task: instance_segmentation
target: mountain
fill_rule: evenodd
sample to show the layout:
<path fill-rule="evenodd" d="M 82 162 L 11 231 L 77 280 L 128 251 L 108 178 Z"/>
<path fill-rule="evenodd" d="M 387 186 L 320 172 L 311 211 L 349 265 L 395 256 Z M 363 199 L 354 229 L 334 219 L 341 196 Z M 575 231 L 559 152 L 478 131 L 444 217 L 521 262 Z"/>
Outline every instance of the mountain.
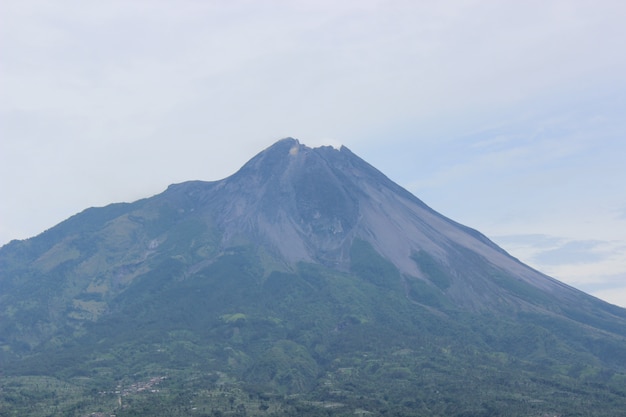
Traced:
<path fill-rule="evenodd" d="M 521 263 L 478 232 L 442 216 L 346 148 L 309 148 L 290 138 L 279 141 L 253 158 L 231 177 L 215 182 L 192 181 L 170 186 L 164 193 L 138 201 L 88 209 L 31 239 L 11 242 L 0 249 L 0 409 L 16 415 L 88 415 L 93 412 L 124 415 L 378 415 L 457 416 L 626 415 L 626 311 L 568 286 Z"/>

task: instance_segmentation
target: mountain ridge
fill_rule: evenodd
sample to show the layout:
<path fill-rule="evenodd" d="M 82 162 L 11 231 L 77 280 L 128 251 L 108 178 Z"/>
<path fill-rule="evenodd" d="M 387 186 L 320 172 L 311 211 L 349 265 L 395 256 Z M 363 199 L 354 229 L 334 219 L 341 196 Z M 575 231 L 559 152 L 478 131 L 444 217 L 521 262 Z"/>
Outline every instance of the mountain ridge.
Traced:
<path fill-rule="evenodd" d="M 391 181 L 383 174 L 352 153 L 349 149 L 344 146 L 337 150 L 329 146 L 311 149 L 291 138 L 287 138 L 278 142 L 255 157 L 232 176 L 223 181 L 235 179 L 242 174 L 249 174 L 256 169 L 257 164 L 265 162 L 265 159 L 270 159 L 265 166 L 271 166 L 277 170 L 283 169 L 289 176 L 294 169 L 293 163 L 300 153 L 320 158 L 327 166 L 323 168 L 340 166 L 344 170 L 358 168 L 360 173 L 365 178 L 357 178 L 360 182 L 356 184 L 361 190 L 367 186 L 369 182 L 374 181 L 381 186 L 383 192 L 395 192 L 403 198 L 402 204 L 412 203 L 423 212 L 422 216 L 429 216 L 428 221 L 419 220 L 428 229 L 436 229 L 430 225 L 435 222 L 440 222 L 436 232 L 438 235 L 444 229 L 441 225 L 449 224 L 454 225 L 455 229 L 448 229 L 457 243 L 463 238 L 466 242 L 469 238 L 485 244 L 485 249 L 480 247 L 482 256 L 486 256 L 486 247 L 507 256 L 497 260 L 501 263 L 505 262 L 507 267 L 518 267 L 523 264 L 511 256 L 481 233 L 458 223 L 437 213 L 408 191 Z M 344 216 L 345 227 L 341 223 L 341 218 L 337 224 L 325 226 L 331 228 L 336 227 L 332 232 L 339 234 L 352 233 L 353 237 L 346 235 L 346 239 L 357 237 L 368 241 L 376 246 L 379 235 L 386 235 L 382 244 L 375 248 L 386 257 L 393 260 L 395 265 L 404 273 L 415 276 L 423 275 L 415 266 L 410 253 L 404 253 L 402 257 L 394 254 L 408 248 L 415 249 L 416 246 L 425 246 L 436 252 L 441 252 L 440 248 L 434 246 L 428 242 L 428 238 L 423 230 L 411 230 L 410 236 L 420 236 L 419 240 L 412 242 L 402 241 L 394 243 L 389 231 L 393 230 L 396 236 L 401 236 L 400 231 L 404 228 L 393 224 L 393 219 L 385 219 L 386 215 L 382 209 L 365 205 L 359 201 L 360 195 L 351 195 L 351 201 L 344 201 L 338 206 L 346 206 L 351 212 Z M 298 244 L 299 248 L 298 253 L 292 256 L 286 255 L 287 259 L 291 262 L 301 260 L 312 261 L 314 257 Z M 363 222 L 363 216 L 369 217 L 365 223 L 374 224 L 384 221 L 385 225 L 376 225 L 375 230 L 370 227 L 366 230 L 358 230 L 355 212 L 358 212 L 359 222 Z M 379 200 L 379 205 L 385 205 L 387 201 L 380 202 L 386 197 L 381 195 L 381 189 L 371 188 L 365 198 L 370 200 L 374 194 Z M 533 275 L 537 272 L 525 265 L 517 271 L 524 276 Z M 548 281 L 558 286 L 568 286 L 549 277 Z M 341 179 L 343 183 L 355 183 L 344 174 Z M 336 177 L 337 172 L 331 168 L 329 173 Z M 288 161 L 280 160 L 281 154 L 284 158 L 288 154 Z M 337 207 L 337 202 L 333 201 L 328 206 Z M 325 213 L 325 217 L 332 217 L 333 213 Z M 340 190 L 348 195 L 350 190 Z M 275 182 L 281 182 L 280 178 L 275 178 Z M 281 175 L 276 172 L 271 173 L 276 176 Z M 338 260 L 336 264 L 341 264 L 343 260 Z M 460 234 L 459 229 L 467 235 Z M 308 231 L 300 231 L 302 235 Z M 469 246 L 475 242 L 467 242 Z M 476 249 L 475 245 L 469 247 Z M 279 192 L 273 191 L 278 196 Z M 366 211 L 360 212 L 359 209 Z M 344 267 L 346 262 L 344 258 Z"/>
<path fill-rule="evenodd" d="M 275 394 L 307 395 L 307 402 L 325 398 L 357 406 L 360 397 L 372 400 L 374 413 L 416 395 L 422 402 L 398 406 L 403 415 L 436 415 L 424 404 L 439 404 L 441 415 L 463 415 L 465 401 L 486 410 L 481 402 L 498 403 L 502 414 L 525 415 L 543 403 L 542 412 L 563 410 L 566 404 L 547 395 L 557 384 L 569 396 L 577 392 L 601 411 L 608 409 L 593 396 L 599 391 L 626 410 L 626 392 L 621 387 L 626 379 L 626 310 L 597 299 L 526 266 L 477 231 L 441 215 L 346 148 L 310 148 L 289 137 L 263 150 L 230 177 L 216 181 L 190 181 L 169 186 L 163 193 L 133 202 L 88 209 L 31 239 L 12 242 L 0 248 L 0 363 L 10 379 L 35 374 L 99 388 L 139 375 L 169 374 L 201 391 L 196 382 L 211 376 L 213 383 Z M 467 388 L 473 395 L 441 400 L 436 393 L 478 380 L 481 384 Z M 370 384 L 375 380 L 386 381 L 375 393 Z M 529 399 L 521 401 L 513 394 L 519 391 Z M 524 381 L 522 385 L 506 388 L 512 381 Z M 506 397 L 512 406 L 497 401 Z M 419 394 L 410 387 L 423 387 Z"/>
<path fill-rule="evenodd" d="M 210 222 L 221 231 L 221 240 L 215 246 L 223 249 L 239 242 L 259 242 L 268 249 L 287 270 L 297 262 L 316 262 L 345 271 L 349 269 L 349 253 L 353 240 L 358 239 L 367 242 L 383 257 L 390 260 L 406 278 L 428 281 L 427 275 L 416 261 L 416 254 L 421 253 L 448 268 L 452 267 L 459 252 L 470 250 L 476 262 L 488 264 L 492 268 L 509 270 L 517 278 L 544 291 L 558 293 L 561 297 L 577 303 L 582 292 L 537 271 L 511 256 L 481 233 L 437 213 L 412 194 L 389 179 L 383 174 L 343 146 L 338 150 L 331 147 L 308 148 L 292 137 L 277 142 L 254 157 L 239 170 L 225 179 L 216 181 L 189 181 L 169 186 L 163 193 L 131 203 L 117 203 L 101 208 L 87 209 L 39 236 L 26 241 L 53 239 L 66 228 L 81 227 L 81 222 L 90 226 L 81 230 L 83 234 L 104 226 L 127 211 L 145 205 L 169 204 L 170 216 L 188 216 Z M 463 285 L 457 291 L 455 302 L 463 303 L 475 290 Z M 134 228 L 147 220 L 127 215 L 124 221 Z M 158 247 L 159 237 L 143 244 Z M 452 275 L 460 275 L 462 266 L 457 266 Z M 463 283 L 449 277 L 450 285 Z"/>

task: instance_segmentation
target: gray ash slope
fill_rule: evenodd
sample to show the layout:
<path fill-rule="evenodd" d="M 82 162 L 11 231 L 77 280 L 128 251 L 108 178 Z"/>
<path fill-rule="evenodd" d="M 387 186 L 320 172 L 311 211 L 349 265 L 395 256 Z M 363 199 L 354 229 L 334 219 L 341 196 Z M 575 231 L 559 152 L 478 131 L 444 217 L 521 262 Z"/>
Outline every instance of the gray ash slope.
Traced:
<path fill-rule="evenodd" d="M 625 317 L 623 312 L 539 272 L 518 261 L 479 232 L 442 216 L 345 147 L 338 149 L 331 147 L 310 148 L 291 138 L 282 140 L 260 153 L 229 178 L 209 183 L 196 181 L 170 186 L 165 194 L 205 211 L 223 233 L 221 244 L 223 248 L 239 241 L 254 242 L 266 248 L 287 267 L 298 262 L 311 262 L 346 271 L 350 264 L 349 253 L 355 239 L 367 242 L 382 256 L 393 263 L 407 280 L 416 279 L 431 283 L 437 279 L 428 275 L 433 263 L 441 281 L 436 286 L 458 306 L 478 310 L 502 304 L 527 309 L 531 308 L 554 309 L 562 303 L 572 308 L 587 306 L 599 316 L 610 320 L 616 316 Z M 503 281 L 511 281 L 509 288 L 522 287 L 536 289 L 542 293 L 540 300 L 554 296 L 554 303 L 540 303 L 531 297 L 508 290 L 501 285 Z"/>

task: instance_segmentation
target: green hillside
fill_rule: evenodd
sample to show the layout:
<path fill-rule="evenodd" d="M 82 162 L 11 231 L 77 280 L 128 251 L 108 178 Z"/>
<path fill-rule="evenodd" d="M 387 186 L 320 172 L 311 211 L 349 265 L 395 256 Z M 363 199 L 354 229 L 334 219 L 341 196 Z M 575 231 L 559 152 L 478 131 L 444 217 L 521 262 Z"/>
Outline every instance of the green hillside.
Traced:
<path fill-rule="evenodd" d="M 0 247 L 0 416 L 478 416 L 626 416 L 626 312 L 568 287 L 517 262 L 478 233 L 441 217 L 347 151 L 301 148 L 296 160 L 290 149 L 297 144 L 282 141 L 253 160 L 234 176 L 215 183 L 193 182 L 170 187 L 165 193 L 133 203 L 88 209 L 36 237 Z M 385 234 L 388 218 L 408 229 L 415 226 L 414 235 Z M 305 188 L 294 195 L 291 183 Z M 372 216 L 382 206 L 385 218 Z M 396 256 L 389 248 L 407 252 Z"/>

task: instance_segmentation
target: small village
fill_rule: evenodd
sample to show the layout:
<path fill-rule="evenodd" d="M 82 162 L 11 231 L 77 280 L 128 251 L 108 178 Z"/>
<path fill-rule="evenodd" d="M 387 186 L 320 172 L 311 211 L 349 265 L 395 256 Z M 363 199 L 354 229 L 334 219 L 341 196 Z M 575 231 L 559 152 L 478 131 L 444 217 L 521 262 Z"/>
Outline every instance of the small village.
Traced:
<path fill-rule="evenodd" d="M 161 391 L 155 387 L 168 377 L 165 376 L 156 376 L 158 377 L 153 377 L 146 381 L 137 382 L 132 384 L 127 388 L 123 388 L 122 384 L 118 384 L 114 391 L 101 391 L 100 394 L 105 395 L 115 394 L 121 397 L 133 394 L 145 392 L 157 393 Z"/>

